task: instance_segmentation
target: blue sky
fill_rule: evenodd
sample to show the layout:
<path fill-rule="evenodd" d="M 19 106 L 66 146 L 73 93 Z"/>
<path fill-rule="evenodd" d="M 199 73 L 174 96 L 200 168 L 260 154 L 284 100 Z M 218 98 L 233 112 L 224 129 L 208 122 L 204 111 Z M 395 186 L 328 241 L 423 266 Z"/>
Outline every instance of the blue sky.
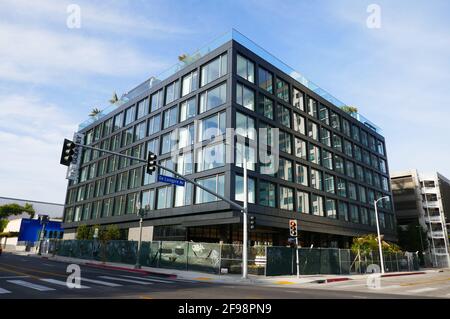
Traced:
<path fill-rule="evenodd" d="M 415 168 L 425 172 L 439 171 L 450 178 L 450 154 L 448 125 L 450 96 L 450 3 L 446 1 L 365 1 L 361 0 L 321 1 L 188 1 L 99 1 L 1 0 L 0 8 L 0 196 L 59 202 L 64 202 L 66 184 L 64 167 L 59 165 L 61 143 L 64 137 L 69 137 L 93 107 L 103 108 L 114 91 L 123 93 L 174 64 L 181 53 L 190 53 L 233 27 L 347 104 L 357 106 L 362 114 L 381 127 L 386 138 L 390 170 L 394 171 Z M 367 8 L 373 2 L 381 7 L 381 29 L 371 29 L 366 26 Z M 67 29 L 67 5 L 77 3 L 81 9 L 81 29 Z"/>

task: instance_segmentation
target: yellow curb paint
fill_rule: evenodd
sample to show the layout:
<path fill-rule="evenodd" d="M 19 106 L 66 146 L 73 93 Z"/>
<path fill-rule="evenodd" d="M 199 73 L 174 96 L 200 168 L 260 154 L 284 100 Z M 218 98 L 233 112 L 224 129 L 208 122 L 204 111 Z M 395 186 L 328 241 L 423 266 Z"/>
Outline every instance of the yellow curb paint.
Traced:
<path fill-rule="evenodd" d="M 282 285 L 286 285 L 295 284 L 295 282 L 285 281 L 277 281 L 274 283 Z"/>
<path fill-rule="evenodd" d="M 194 280 L 204 280 L 205 281 L 212 280 L 212 278 L 206 277 L 196 277 L 198 278 L 194 278 Z"/>

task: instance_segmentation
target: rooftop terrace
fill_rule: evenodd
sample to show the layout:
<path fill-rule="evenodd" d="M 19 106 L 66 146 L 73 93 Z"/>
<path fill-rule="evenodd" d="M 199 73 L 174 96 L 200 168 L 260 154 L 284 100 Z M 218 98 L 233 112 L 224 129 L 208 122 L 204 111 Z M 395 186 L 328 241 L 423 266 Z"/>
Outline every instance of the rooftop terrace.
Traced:
<path fill-rule="evenodd" d="M 167 70 L 154 77 L 153 76 L 127 93 L 123 95 L 118 102 L 105 108 L 96 116 L 92 117 L 80 124 L 78 129 L 81 130 L 118 108 L 121 105 L 134 98 L 153 87 L 157 83 L 163 81 L 214 50 L 229 41 L 234 40 L 259 56 L 323 98 L 338 107 L 343 107 L 348 105 L 333 96 L 329 93 L 277 58 L 255 43 L 233 28 L 232 30 L 214 40 L 197 51 L 181 62 L 178 62 Z M 359 113 L 355 112 L 350 115 L 365 125 L 381 135 L 381 129 Z"/>

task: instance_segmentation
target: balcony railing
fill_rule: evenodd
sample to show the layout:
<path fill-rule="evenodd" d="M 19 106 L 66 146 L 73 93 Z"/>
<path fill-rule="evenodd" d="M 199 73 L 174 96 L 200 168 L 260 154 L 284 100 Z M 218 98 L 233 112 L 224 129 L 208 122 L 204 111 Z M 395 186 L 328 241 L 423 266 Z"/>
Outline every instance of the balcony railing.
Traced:
<path fill-rule="evenodd" d="M 441 216 L 432 216 L 428 217 L 429 216 L 425 217 L 425 222 L 442 222 Z"/>
<path fill-rule="evenodd" d="M 444 232 L 442 231 L 432 231 L 431 233 L 431 237 L 436 238 L 444 238 Z"/>
<path fill-rule="evenodd" d="M 438 255 L 446 255 L 448 254 L 448 250 L 447 252 L 446 248 L 434 248 L 433 250 L 432 248 L 432 253 Z"/>

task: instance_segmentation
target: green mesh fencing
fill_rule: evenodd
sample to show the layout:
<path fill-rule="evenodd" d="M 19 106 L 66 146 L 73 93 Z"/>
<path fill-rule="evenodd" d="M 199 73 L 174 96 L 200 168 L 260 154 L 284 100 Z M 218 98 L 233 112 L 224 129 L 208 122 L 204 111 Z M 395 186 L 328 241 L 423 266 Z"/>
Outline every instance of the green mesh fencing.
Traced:
<path fill-rule="evenodd" d="M 216 274 L 220 272 L 220 259 L 221 249 L 220 244 L 210 243 L 188 243 L 187 246 L 188 251 L 187 262 L 187 270 L 196 271 L 206 272 L 211 273 L 216 273 Z"/>

